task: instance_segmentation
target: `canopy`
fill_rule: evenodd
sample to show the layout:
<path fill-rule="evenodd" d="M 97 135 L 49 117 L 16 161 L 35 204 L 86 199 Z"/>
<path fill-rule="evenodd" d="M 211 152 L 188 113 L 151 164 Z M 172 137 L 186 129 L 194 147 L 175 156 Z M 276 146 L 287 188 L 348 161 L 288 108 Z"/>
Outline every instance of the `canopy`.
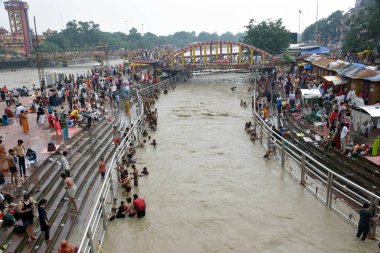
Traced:
<path fill-rule="evenodd" d="M 379 75 L 372 77 L 366 79 L 374 82 L 380 82 L 380 74 Z"/>
<path fill-rule="evenodd" d="M 321 94 L 319 90 L 317 89 L 301 89 L 301 93 L 302 95 L 305 99 L 320 98 L 321 96 Z"/>
<path fill-rule="evenodd" d="M 326 54 L 330 52 L 329 48 L 325 47 L 317 47 L 319 48 L 307 49 L 301 49 L 301 55 L 310 54 Z"/>
<path fill-rule="evenodd" d="M 304 69 L 307 70 L 312 68 L 312 65 L 310 64 L 308 64 L 304 66 Z"/>
<path fill-rule="evenodd" d="M 147 66 L 150 64 L 140 63 L 132 63 L 129 65 L 134 66 Z"/>
<path fill-rule="evenodd" d="M 364 111 L 368 114 L 373 118 L 379 118 L 380 116 L 380 105 L 369 105 L 365 106 L 362 106 L 356 107 L 362 109 Z"/>
<path fill-rule="evenodd" d="M 335 85 L 339 85 L 344 84 L 348 82 L 347 80 L 342 78 L 339 76 L 323 76 L 323 80 L 324 79 L 329 82 L 331 82 Z"/>

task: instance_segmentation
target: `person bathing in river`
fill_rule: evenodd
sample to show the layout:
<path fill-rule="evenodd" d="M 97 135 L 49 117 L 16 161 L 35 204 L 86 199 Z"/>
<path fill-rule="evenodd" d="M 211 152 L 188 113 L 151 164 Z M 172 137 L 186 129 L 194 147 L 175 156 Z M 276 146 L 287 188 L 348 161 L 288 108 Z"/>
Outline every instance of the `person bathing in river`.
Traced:
<path fill-rule="evenodd" d="M 153 145 L 155 148 L 157 145 L 157 143 L 155 139 L 152 140 L 154 141 L 150 144 Z"/>
<path fill-rule="evenodd" d="M 146 142 L 145 138 L 142 142 L 141 141 L 137 147 L 140 148 L 144 148 L 146 143 Z"/>

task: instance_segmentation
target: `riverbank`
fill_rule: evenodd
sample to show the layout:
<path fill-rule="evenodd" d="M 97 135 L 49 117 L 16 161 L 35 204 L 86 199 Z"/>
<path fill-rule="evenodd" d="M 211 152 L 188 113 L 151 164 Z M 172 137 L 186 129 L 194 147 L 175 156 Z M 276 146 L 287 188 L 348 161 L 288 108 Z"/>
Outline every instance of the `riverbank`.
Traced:
<path fill-rule="evenodd" d="M 28 68 L 17 69 L 17 71 L 5 70 L 0 70 L 0 87 L 5 85 L 9 88 L 13 88 L 26 86 L 28 88 L 32 88 L 34 83 L 39 88 L 38 70 L 30 67 Z M 66 75 L 72 74 L 77 75 L 87 75 L 87 72 L 92 68 L 96 61 L 92 61 L 90 62 L 70 65 L 67 67 L 52 67 L 44 69 L 45 73 L 51 73 L 58 72 L 62 73 Z M 110 65 L 114 65 L 118 64 L 123 61 L 119 59 L 114 60 L 110 60 Z"/>

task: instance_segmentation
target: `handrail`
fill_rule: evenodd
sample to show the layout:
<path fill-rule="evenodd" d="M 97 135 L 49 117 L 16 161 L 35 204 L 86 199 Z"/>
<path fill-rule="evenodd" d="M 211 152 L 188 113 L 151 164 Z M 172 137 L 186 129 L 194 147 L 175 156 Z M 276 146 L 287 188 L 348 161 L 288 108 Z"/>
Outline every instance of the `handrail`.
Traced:
<path fill-rule="evenodd" d="M 371 211 L 376 214 L 379 210 L 380 196 L 373 192 L 353 182 L 336 172 L 332 170 L 314 158 L 310 155 L 293 144 L 271 129 L 271 128 L 258 114 L 254 106 L 253 112 L 254 128 L 260 128 L 260 142 L 263 143 L 263 140 L 268 140 L 268 151 L 271 137 L 275 139 L 275 144 L 279 143 L 278 147 L 281 152 L 279 157 L 276 156 L 281 163 L 281 168 L 285 169 L 314 195 L 330 209 L 351 223 L 358 224 L 359 217 L 357 213 L 352 211 L 358 210 L 364 202 L 370 203 Z M 378 239 L 376 232 L 376 226 L 374 223 L 370 231 L 369 237 Z M 315 190 L 308 182 L 309 178 L 314 182 L 320 182 L 315 185 Z M 296 163 L 295 168 L 291 162 L 286 165 L 288 159 Z M 344 205 L 335 204 L 337 200 L 339 204 L 340 199 Z M 311 175 L 308 179 L 307 175 Z"/>
<path fill-rule="evenodd" d="M 105 212 L 104 208 L 105 198 L 107 196 L 107 192 L 110 191 L 112 199 L 112 203 L 115 199 L 115 189 L 113 186 L 113 177 L 116 172 L 114 168 L 117 162 L 119 155 L 123 152 L 127 145 L 135 140 L 136 140 L 136 134 L 138 140 L 139 136 L 139 131 L 141 131 L 144 124 L 144 104 L 142 100 L 142 96 L 146 95 L 157 89 L 161 89 L 177 82 L 185 80 L 184 76 L 180 75 L 165 80 L 154 85 L 149 86 L 140 90 L 136 94 L 137 100 L 137 104 L 139 107 L 139 113 L 138 117 L 134 123 L 133 126 L 117 148 L 112 157 L 109 167 L 107 171 L 99 192 L 93 205 L 93 208 L 88 221 L 81 240 L 79 247 L 78 252 L 87 252 L 88 245 L 90 252 L 94 252 L 95 248 L 95 244 L 93 240 L 94 234 L 96 231 L 92 231 L 91 227 L 93 224 L 96 230 L 97 224 L 95 223 L 99 222 L 102 215 L 105 216 Z M 103 225 L 108 222 L 104 221 Z M 97 209 L 99 205 L 101 209 Z M 98 222 L 97 220 L 98 216 L 99 218 Z M 107 219 L 104 216 L 103 219 Z M 107 227 L 104 225 L 104 229 Z"/>
<path fill-rule="evenodd" d="M 266 124 L 264 120 L 260 118 L 260 117 L 254 109 L 254 113 L 256 117 L 256 119 L 259 119 L 263 125 L 267 127 L 268 131 L 269 129 L 272 136 L 274 136 L 274 135 L 281 140 L 285 141 L 287 145 L 291 146 L 294 149 L 302 154 L 304 154 L 306 158 L 312 161 L 336 177 L 363 191 L 371 196 L 378 198 L 380 198 L 380 196 L 379 196 L 356 184 L 344 177 L 330 169 L 318 161 L 308 154 L 303 151 L 293 144 L 274 131 Z"/>

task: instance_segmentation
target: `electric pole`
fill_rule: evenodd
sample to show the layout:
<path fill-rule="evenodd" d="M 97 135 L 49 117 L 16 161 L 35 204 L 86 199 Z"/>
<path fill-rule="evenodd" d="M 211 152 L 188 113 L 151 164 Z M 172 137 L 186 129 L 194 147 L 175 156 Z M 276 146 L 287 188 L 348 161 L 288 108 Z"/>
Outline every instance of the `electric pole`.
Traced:
<path fill-rule="evenodd" d="M 36 59 L 36 65 L 38 70 L 38 74 L 40 85 L 41 92 L 43 92 L 45 89 L 45 82 L 44 77 L 45 79 L 44 73 L 44 69 L 42 65 L 41 59 L 39 51 L 38 38 L 36 24 L 36 20 L 34 16 L 35 37 L 36 43 L 35 51 Z"/>

